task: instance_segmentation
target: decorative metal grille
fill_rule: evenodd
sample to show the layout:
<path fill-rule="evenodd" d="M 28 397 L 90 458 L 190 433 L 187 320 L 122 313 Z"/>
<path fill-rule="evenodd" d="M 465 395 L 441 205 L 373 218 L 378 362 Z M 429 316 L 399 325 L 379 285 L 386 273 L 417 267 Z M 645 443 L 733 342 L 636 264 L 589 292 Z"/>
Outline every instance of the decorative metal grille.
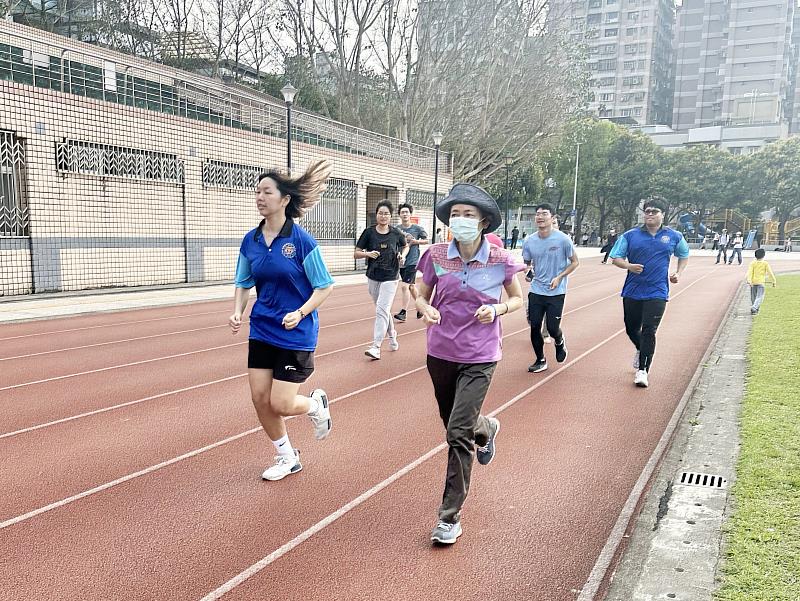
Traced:
<path fill-rule="evenodd" d="M 412 205 L 415 209 L 420 208 L 426 208 L 433 209 L 433 191 L 425 191 L 412 189 L 406 190 L 406 202 Z M 439 192 L 436 199 L 440 200 L 444 198 L 444 194 Z"/>
<path fill-rule="evenodd" d="M 182 184 L 184 180 L 184 161 L 173 154 L 71 140 L 67 140 L 56 145 L 56 158 L 57 168 L 59 172 L 77 173 L 101 176 L 161 181 Z"/>
<path fill-rule="evenodd" d="M 356 234 L 356 216 L 357 186 L 354 181 L 335 178 L 330 178 L 328 182 L 328 186 L 320 202 L 300 223 L 318 240 L 355 240 Z"/>
<path fill-rule="evenodd" d="M 258 176 L 269 170 L 263 167 L 243 165 L 212 160 L 206 160 L 203 165 L 202 179 L 204 187 L 212 187 L 242 189 L 250 191 L 254 191 L 257 184 Z"/>
<path fill-rule="evenodd" d="M 6 131 L 0 131 L 0 236 L 29 236 L 29 215 L 25 190 L 25 179 L 24 175 L 25 161 L 25 150 L 23 141 L 12 132 Z"/>

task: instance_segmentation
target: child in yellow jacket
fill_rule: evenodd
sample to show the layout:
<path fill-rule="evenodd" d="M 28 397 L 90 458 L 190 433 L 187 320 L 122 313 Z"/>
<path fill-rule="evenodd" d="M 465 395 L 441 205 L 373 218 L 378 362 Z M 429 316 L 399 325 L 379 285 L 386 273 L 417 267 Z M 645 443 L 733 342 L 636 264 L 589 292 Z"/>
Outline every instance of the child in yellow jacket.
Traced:
<path fill-rule="evenodd" d="M 768 279 L 771 279 L 774 288 L 777 282 L 774 274 L 768 262 L 764 261 L 765 253 L 764 249 L 759 248 L 755 252 L 755 260 L 750 263 L 747 275 L 747 282 L 751 288 L 751 314 L 756 315 L 759 311 L 760 305 L 762 304 L 765 292 L 765 285 Z"/>

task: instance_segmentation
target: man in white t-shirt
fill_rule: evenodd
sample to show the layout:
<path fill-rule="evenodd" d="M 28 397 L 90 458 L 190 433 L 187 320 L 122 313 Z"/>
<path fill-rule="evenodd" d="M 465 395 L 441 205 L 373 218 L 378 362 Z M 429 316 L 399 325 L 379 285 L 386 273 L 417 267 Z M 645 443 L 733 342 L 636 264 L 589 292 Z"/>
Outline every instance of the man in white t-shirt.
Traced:
<path fill-rule="evenodd" d="M 720 255 L 722 256 L 722 260 L 723 264 L 727 261 L 727 249 L 730 238 L 727 229 L 723 229 L 720 235 L 718 243 L 718 252 L 716 260 L 716 264 L 720 264 Z"/>
<path fill-rule="evenodd" d="M 730 255 L 728 259 L 728 264 L 731 265 L 733 261 L 735 255 L 738 256 L 738 264 L 741 265 L 742 261 L 743 237 L 741 232 L 736 232 L 735 236 L 733 240 L 733 247 L 731 251 Z"/>

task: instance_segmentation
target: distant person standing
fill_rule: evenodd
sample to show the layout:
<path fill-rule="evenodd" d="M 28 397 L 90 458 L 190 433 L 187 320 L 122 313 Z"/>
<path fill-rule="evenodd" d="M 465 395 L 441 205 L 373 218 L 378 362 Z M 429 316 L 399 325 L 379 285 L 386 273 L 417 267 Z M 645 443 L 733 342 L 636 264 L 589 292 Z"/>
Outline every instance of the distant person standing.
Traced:
<path fill-rule="evenodd" d="M 373 360 L 379 360 L 381 356 L 381 348 L 384 338 L 388 336 L 390 350 L 395 351 L 399 349 L 397 334 L 391 312 L 391 306 L 396 293 L 399 272 L 408 251 L 405 234 L 390 225 L 393 207 L 389 201 L 380 201 L 376 208 L 376 225 L 366 228 L 361 234 L 356 244 L 354 255 L 356 259 L 367 258 L 367 268 L 368 290 L 376 306 L 376 316 L 373 334 L 373 343 L 364 353 Z"/>
<path fill-rule="evenodd" d="M 590 233 L 589 243 L 592 247 L 593 246 L 597 244 L 597 238 L 598 238 L 596 230 L 592 230 L 591 235 Z"/>
<path fill-rule="evenodd" d="M 608 258 L 611 251 L 613 247 L 617 240 L 617 236 L 614 229 L 610 229 L 607 240 L 605 245 L 600 250 L 604 253 L 604 257 L 602 261 L 603 264 L 607 264 Z"/>
<path fill-rule="evenodd" d="M 511 248 L 513 251 L 516 247 L 519 235 L 519 230 L 517 226 L 516 225 L 512 228 L 511 235 Z"/>
<path fill-rule="evenodd" d="M 587 246 L 589 241 L 589 234 L 585 232 L 584 232 L 582 236 L 582 244 L 583 246 Z"/>
<path fill-rule="evenodd" d="M 719 232 L 714 232 L 713 239 L 712 251 L 714 251 L 718 250 L 719 244 L 720 236 Z"/>
<path fill-rule="evenodd" d="M 420 255 L 419 246 L 429 243 L 427 234 L 423 228 L 411 221 L 413 206 L 407 203 L 400 205 L 398 212 L 401 220 L 398 229 L 405 235 L 409 250 L 406 256 L 404 265 L 400 270 L 400 276 L 401 280 L 399 285 L 400 301 L 400 311 L 393 316 L 397 321 L 406 322 L 406 308 L 411 297 L 410 288 L 414 286 L 416 280 L 417 266 Z"/>
<path fill-rule="evenodd" d="M 759 249 L 755 251 L 755 260 L 748 266 L 747 281 L 751 289 L 751 314 L 757 315 L 764 298 L 765 290 L 765 286 L 767 279 L 771 279 L 773 287 L 777 284 L 776 278 L 769 264 L 764 259 L 766 253 L 764 249 Z"/>
<path fill-rule="evenodd" d="M 564 234 L 552 228 L 552 216 L 553 208 L 547 203 L 536 206 L 535 220 L 538 230 L 528 238 L 523 246 L 523 259 L 526 264 L 531 266 L 533 271 L 528 299 L 528 316 L 531 328 L 531 342 L 535 356 L 535 361 L 527 370 L 532 373 L 538 373 L 548 369 L 544 354 L 544 339 L 542 335 L 542 324 L 544 319 L 550 336 L 555 342 L 555 353 L 557 362 L 561 363 L 566 359 L 568 353 L 563 333 L 561 329 L 561 322 L 569 274 L 579 267 L 579 261 L 572 241 Z"/>
<path fill-rule="evenodd" d="M 722 256 L 723 265 L 727 260 L 727 249 L 730 241 L 730 237 L 728 233 L 727 234 L 727 229 L 723 228 L 718 241 L 718 251 L 716 259 L 716 264 L 720 264 L 720 256 Z"/>
<path fill-rule="evenodd" d="M 784 251 L 787 252 L 792 252 L 792 240 L 791 236 L 787 236 L 784 243 Z"/>
<path fill-rule="evenodd" d="M 736 232 L 735 236 L 732 243 L 732 249 L 730 255 L 728 259 L 728 263 L 730 266 L 733 262 L 735 254 L 738 258 L 738 264 L 741 265 L 742 261 L 743 237 L 741 232 Z"/>
<path fill-rule="evenodd" d="M 637 371 L 633 383 L 639 387 L 648 387 L 648 374 L 656 347 L 656 333 L 664 313 L 669 296 L 669 283 L 677 284 L 680 276 L 688 262 L 689 248 L 681 233 L 663 225 L 666 204 L 657 199 L 648 199 L 644 205 L 644 225 L 627 231 L 619 238 L 611 252 L 613 264 L 628 271 L 622 291 L 625 328 L 628 336 L 636 348 L 633 364 Z M 669 275 L 670 260 L 673 253 L 678 259 L 676 271 Z"/>

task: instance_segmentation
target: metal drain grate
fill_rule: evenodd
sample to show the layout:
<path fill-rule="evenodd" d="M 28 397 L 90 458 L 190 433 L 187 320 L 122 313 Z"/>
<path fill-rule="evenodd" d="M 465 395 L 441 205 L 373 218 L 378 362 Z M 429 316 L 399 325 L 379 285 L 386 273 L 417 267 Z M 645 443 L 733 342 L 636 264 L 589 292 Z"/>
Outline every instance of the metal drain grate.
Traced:
<path fill-rule="evenodd" d="M 727 480 L 719 475 L 714 475 L 691 472 L 681 472 L 680 484 L 713 488 L 725 488 L 727 484 Z"/>

